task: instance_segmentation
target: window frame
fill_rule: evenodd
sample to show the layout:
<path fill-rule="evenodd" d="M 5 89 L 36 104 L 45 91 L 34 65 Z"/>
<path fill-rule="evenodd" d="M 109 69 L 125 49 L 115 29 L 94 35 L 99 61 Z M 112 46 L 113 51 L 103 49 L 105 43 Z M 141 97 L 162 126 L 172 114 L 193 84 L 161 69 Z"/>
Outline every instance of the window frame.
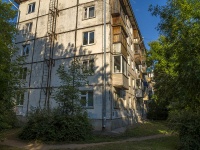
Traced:
<path fill-rule="evenodd" d="M 15 105 L 18 106 L 23 106 L 24 102 L 24 97 L 25 97 L 24 93 L 18 93 L 16 94 L 16 98 Z"/>
<path fill-rule="evenodd" d="M 83 60 L 82 67 L 82 73 L 89 73 L 94 74 L 95 72 L 95 60 L 93 59 L 86 59 L 88 60 Z M 94 62 L 92 63 L 93 65 L 92 67 L 90 62 Z"/>
<path fill-rule="evenodd" d="M 26 30 L 25 31 L 26 33 L 30 33 L 32 30 L 33 22 L 29 22 L 25 24 L 26 26 Z"/>
<path fill-rule="evenodd" d="M 21 67 L 19 74 L 19 78 L 22 80 L 26 80 L 28 70 L 27 67 L 23 67 L 22 69 Z"/>
<path fill-rule="evenodd" d="M 95 31 L 93 29 L 92 31 L 88 31 L 84 32 L 83 33 L 82 45 L 84 46 L 91 45 L 95 44 Z M 94 39 L 93 43 L 90 43 L 90 33 L 93 33 L 94 35 Z M 87 42 L 85 45 L 84 42 L 85 33 L 87 33 L 87 39 L 88 37 Z"/>
<path fill-rule="evenodd" d="M 25 44 L 21 46 L 23 47 L 21 52 L 21 56 L 28 56 L 30 52 L 30 44 Z M 28 54 L 27 51 L 27 47 L 28 49 Z"/>
<path fill-rule="evenodd" d="M 80 94 L 81 106 L 84 108 L 94 108 L 94 91 L 88 90 L 82 90 L 81 92 L 80 90 Z M 89 93 L 92 93 L 92 104 L 90 107 L 89 102 Z M 86 98 L 86 102 L 84 102 L 82 101 L 82 97 L 85 97 Z M 87 94 L 82 94 L 84 92 Z M 85 105 L 82 104 L 85 103 Z"/>
<path fill-rule="evenodd" d="M 125 58 L 121 55 L 114 55 L 113 57 L 113 73 L 116 74 L 121 73 L 119 74 L 124 74 L 126 77 L 128 74 L 128 63 Z M 118 71 L 116 71 L 115 62 L 115 58 L 114 57 L 120 57 L 120 70 Z"/>
<path fill-rule="evenodd" d="M 84 20 L 89 19 L 95 18 L 96 17 L 95 12 L 95 7 L 93 4 L 92 6 L 84 7 L 84 11 L 83 18 Z M 90 17 L 90 8 L 94 8 L 94 12 L 93 13 L 94 15 Z"/>
<path fill-rule="evenodd" d="M 35 6 L 36 6 L 36 2 L 33 2 L 33 3 L 28 4 L 28 10 L 27 10 L 27 14 L 31 14 L 32 13 L 35 12 Z M 34 6 L 34 7 L 33 7 Z M 34 8 L 34 9 L 33 9 Z"/>

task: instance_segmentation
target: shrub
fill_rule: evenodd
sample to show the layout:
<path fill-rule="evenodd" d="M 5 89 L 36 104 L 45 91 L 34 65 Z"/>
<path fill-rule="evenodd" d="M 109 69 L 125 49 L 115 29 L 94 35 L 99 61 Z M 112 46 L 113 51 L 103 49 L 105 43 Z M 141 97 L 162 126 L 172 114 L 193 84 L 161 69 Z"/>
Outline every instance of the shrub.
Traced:
<path fill-rule="evenodd" d="M 189 111 L 184 111 L 180 112 L 176 111 L 177 112 L 172 112 L 170 115 L 169 123 L 170 123 L 171 128 L 179 133 L 180 142 L 181 146 L 181 150 L 199 150 L 200 148 L 200 116 L 198 113 Z"/>
<path fill-rule="evenodd" d="M 55 110 L 48 112 L 45 110 L 39 110 L 39 109 L 33 113 L 29 116 L 27 124 L 24 127 L 19 135 L 20 138 L 24 140 L 31 140 L 52 141 L 80 141 L 85 140 L 90 137 L 92 129 L 92 127 L 86 113 L 71 116 L 60 113 L 60 111 L 56 110 Z"/>
<path fill-rule="evenodd" d="M 147 119 L 158 120 L 166 120 L 168 117 L 168 111 L 165 106 L 161 105 L 158 104 L 153 101 L 152 100 L 149 104 L 148 102 L 148 109 L 149 107 L 147 114 Z"/>

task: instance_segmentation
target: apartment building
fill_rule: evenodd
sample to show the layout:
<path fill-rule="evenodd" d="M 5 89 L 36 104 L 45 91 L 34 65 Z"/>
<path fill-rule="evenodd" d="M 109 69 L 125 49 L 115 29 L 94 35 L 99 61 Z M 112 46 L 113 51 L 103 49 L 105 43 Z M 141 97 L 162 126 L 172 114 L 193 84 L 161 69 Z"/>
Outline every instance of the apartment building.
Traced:
<path fill-rule="evenodd" d="M 88 79 L 88 84 L 84 87 L 80 87 L 81 92 L 80 97 L 84 98 L 87 102 L 84 107 L 87 111 L 93 125 L 96 130 L 100 130 L 103 128 L 107 130 L 111 130 L 136 123 L 141 120 L 144 114 L 144 100 L 143 100 L 146 83 L 144 76 L 146 73 L 145 53 L 146 53 L 145 47 L 132 9 L 129 0 L 106 0 L 106 4 L 103 0 L 15 0 L 19 5 L 19 10 L 20 14 L 18 22 L 19 33 L 16 38 L 16 44 L 19 49 L 18 54 L 24 56 L 25 60 L 22 79 L 26 80 L 25 88 L 26 92 L 18 97 L 16 109 L 17 116 L 25 116 L 32 108 L 39 107 L 48 107 L 52 108 L 58 106 L 52 95 L 60 85 L 60 80 L 56 72 L 61 63 L 67 68 L 74 57 L 78 57 L 85 69 L 91 69 L 94 73 Z M 106 9 L 106 14 L 103 13 Z"/>

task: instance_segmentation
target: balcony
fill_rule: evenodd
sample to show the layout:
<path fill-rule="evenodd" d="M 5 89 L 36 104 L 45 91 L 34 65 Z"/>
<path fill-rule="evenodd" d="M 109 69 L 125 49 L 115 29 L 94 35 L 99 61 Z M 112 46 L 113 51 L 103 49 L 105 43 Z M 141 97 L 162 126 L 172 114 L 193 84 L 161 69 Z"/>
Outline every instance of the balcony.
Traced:
<path fill-rule="evenodd" d="M 134 57 L 135 61 L 137 64 L 141 64 L 142 59 L 141 55 L 142 57 L 141 52 L 141 50 L 135 50 Z"/>
<path fill-rule="evenodd" d="M 120 43 L 116 43 L 114 44 L 113 45 L 113 54 L 117 54 L 115 55 L 122 54 L 127 60 L 127 54 L 128 56 L 127 51 L 124 46 Z"/>
<path fill-rule="evenodd" d="M 116 74 L 112 74 L 112 82 L 113 86 L 119 88 L 128 90 L 129 89 L 128 80 L 128 79 L 124 74 L 120 73 L 114 73 Z"/>
<path fill-rule="evenodd" d="M 142 89 L 136 89 L 135 92 L 135 96 L 138 98 L 143 98 L 143 93 Z"/>
<path fill-rule="evenodd" d="M 120 4 L 119 0 L 112 0 L 111 3 L 111 14 L 112 16 L 116 16 L 120 15 L 121 4 Z"/>

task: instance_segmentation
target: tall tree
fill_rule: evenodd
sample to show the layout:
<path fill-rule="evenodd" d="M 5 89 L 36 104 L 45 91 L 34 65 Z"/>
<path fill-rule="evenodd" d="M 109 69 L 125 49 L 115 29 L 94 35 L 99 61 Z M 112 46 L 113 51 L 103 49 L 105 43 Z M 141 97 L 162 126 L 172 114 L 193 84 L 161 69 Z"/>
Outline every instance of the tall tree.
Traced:
<path fill-rule="evenodd" d="M 159 100 L 167 101 L 169 105 L 171 112 L 171 123 L 173 123 L 180 134 L 180 136 L 184 135 L 182 139 L 182 144 L 187 142 L 187 146 L 182 149 L 200 149 L 200 143 L 198 142 L 200 138 L 194 135 L 199 133 L 197 126 L 193 126 L 197 120 L 200 120 L 199 114 L 200 112 L 200 47 L 200 0 L 168 0 L 166 6 L 151 6 L 150 10 L 154 16 L 160 16 L 161 20 L 157 28 L 162 36 L 158 40 L 150 43 L 150 56 L 149 61 L 156 61 L 155 67 L 156 95 Z M 183 135 L 181 131 L 186 131 Z M 193 130 L 190 130 L 190 127 L 193 127 Z M 191 118 L 191 120 L 187 119 Z M 188 132 L 190 131 L 194 133 Z"/>
<path fill-rule="evenodd" d="M 12 98 L 14 97 L 16 89 L 20 87 L 20 80 L 18 79 L 19 75 L 18 73 L 17 73 L 20 67 L 17 65 L 20 59 L 17 58 L 15 61 L 11 61 L 12 57 L 15 53 L 16 49 L 13 42 L 14 40 L 15 35 L 17 31 L 15 27 L 15 23 L 11 21 L 15 18 L 16 14 L 16 11 L 12 10 L 11 5 L 3 2 L 0 0 L 0 132 L 4 129 L 11 127 L 13 124 L 13 118 L 10 118 L 15 116 L 13 112 L 14 103 Z"/>

